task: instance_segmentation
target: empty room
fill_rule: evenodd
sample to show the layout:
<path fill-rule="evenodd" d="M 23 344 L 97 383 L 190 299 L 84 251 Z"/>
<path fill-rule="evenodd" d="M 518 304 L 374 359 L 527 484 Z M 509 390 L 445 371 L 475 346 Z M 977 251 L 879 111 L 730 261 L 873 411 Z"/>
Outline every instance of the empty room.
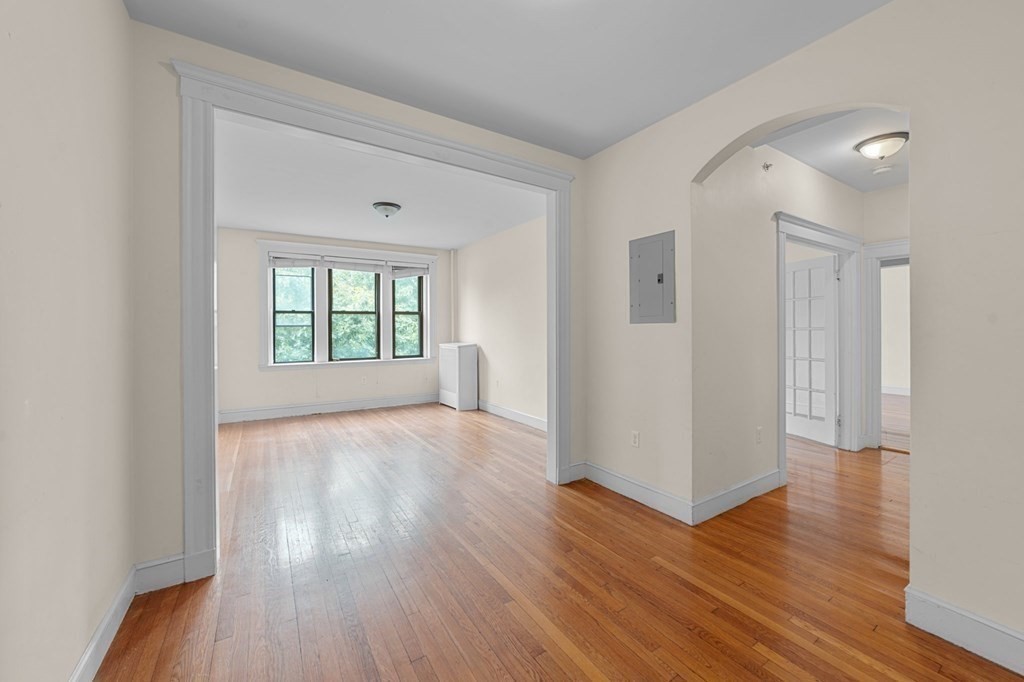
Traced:
<path fill-rule="evenodd" d="M 1024 680 L 1024 498 L 1016 423 L 1024 406 L 1024 262 L 1020 199 L 1024 4 L 1011 0 L 678 1 L 540 0 L 241 3 L 224 0 L 8 0 L 0 11 L 1 146 L 0 391 L 0 680 L 603 680 Z"/>

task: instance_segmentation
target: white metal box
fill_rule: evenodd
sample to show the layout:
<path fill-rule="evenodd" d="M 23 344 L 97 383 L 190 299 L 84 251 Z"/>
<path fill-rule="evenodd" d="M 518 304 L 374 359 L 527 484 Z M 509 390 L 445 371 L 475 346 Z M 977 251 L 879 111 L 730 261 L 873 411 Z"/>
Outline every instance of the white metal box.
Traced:
<path fill-rule="evenodd" d="M 468 343 L 448 343 L 439 345 L 439 402 L 459 410 L 478 410 L 478 353 L 476 344 Z"/>

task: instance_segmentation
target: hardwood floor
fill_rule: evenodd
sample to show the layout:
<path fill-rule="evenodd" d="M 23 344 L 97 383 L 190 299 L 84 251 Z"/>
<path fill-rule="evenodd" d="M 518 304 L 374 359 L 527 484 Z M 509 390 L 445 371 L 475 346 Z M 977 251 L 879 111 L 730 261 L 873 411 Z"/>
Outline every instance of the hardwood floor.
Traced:
<path fill-rule="evenodd" d="M 882 414 L 881 443 L 883 448 L 889 448 L 910 452 L 910 396 L 882 393 Z"/>
<path fill-rule="evenodd" d="M 814 679 L 996 680 L 1021 678 L 903 622 L 903 590 L 907 582 L 909 458 L 885 452 L 846 453 L 799 441 L 790 444 L 789 485 L 693 529 L 587 481 L 559 487 L 544 483 L 544 434 L 485 413 L 459 413 L 435 405 L 225 425 L 220 430 L 221 572 L 214 578 L 136 597 L 99 673 L 100 680 L 579 679 L 672 680 Z"/>

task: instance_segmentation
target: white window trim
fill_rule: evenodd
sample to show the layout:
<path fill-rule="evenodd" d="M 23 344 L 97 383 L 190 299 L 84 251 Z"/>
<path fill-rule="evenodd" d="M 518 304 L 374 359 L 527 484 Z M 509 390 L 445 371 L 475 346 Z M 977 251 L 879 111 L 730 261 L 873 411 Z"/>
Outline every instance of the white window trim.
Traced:
<path fill-rule="evenodd" d="M 329 368 L 356 365 L 385 364 L 411 364 L 433 362 L 436 351 L 435 325 L 432 316 L 436 308 L 436 291 L 438 287 L 434 285 L 438 256 L 428 254 L 333 246 L 309 243 L 258 240 L 258 286 L 260 305 L 259 333 L 260 343 L 259 370 L 264 371 L 281 371 L 297 369 Z M 383 267 L 387 263 L 426 266 L 423 319 L 424 327 L 424 339 L 423 356 L 415 358 L 393 358 L 391 316 L 393 303 L 390 294 L 392 278 L 389 268 L 384 267 L 381 275 L 380 328 L 380 359 L 329 361 L 327 340 L 329 332 L 328 297 L 327 277 L 315 276 L 315 338 L 321 341 L 314 346 L 314 362 L 294 363 L 273 363 L 272 333 L 273 303 L 270 296 L 272 271 L 268 264 L 271 253 L 284 253 L 315 258 L 330 257 L 380 262 Z"/>

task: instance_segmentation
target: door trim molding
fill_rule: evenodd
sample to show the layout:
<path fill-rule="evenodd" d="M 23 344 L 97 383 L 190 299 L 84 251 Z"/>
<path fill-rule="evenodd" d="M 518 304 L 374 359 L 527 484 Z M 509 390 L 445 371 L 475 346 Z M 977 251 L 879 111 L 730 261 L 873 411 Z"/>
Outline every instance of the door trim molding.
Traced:
<path fill-rule="evenodd" d="M 862 250 L 864 323 L 864 430 L 862 441 L 865 447 L 879 447 L 881 443 L 881 397 L 882 389 L 881 366 L 881 303 L 880 272 L 883 265 L 909 263 L 910 255 L 910 240 L 903 239 L 864 245 Z"/>
<path fill-rule="evenodd" d="M 785 298 L 786 242 L 791 240 L 837 253 L 840 270 L 838 324 L 839 353 L 837 358 L 839 373 L 839 388 L 837 398 L 837 412 L 842 417 L 844 426 L 839 432 L 837 447 L 855 451 L 861 449 L 861 334 L 860 295 L 860 255 L 863 243 L 862 238 L 779 211 L 773 215 L 777 229 L 777 392 L 778 464 L 780 485 L 785 485 L 788 479 L 786 460 L 786 425 L 783 393 L 785 382 L 784 344 L 785 312 L 783 303 Z"/>
<path fill-rule="evenodd" d="M 215 455 L 216 437 L 216 391 L 214 371 L 215 342 L 213 286 L 216 255 L 213 181 L 214 129 L 217 109 L 241 113 L 342 138 L 382 153 L 399 152 L 433 163 L 485 174 L 547 195 L 547 271 L 548 447 L 546 477 L 553 483 L 561 483 L 570 463 L 571 402 L 570 313 L 571 174 L 499 153 L 458 142 L 288 92 L 172 59 L 170 63 L 179 77 L 182 128 L 181 211 L 181 284 L 183 427 L 184 537 L 185 580 L 190 581 L 215 574 L 218 546 Z"/>

